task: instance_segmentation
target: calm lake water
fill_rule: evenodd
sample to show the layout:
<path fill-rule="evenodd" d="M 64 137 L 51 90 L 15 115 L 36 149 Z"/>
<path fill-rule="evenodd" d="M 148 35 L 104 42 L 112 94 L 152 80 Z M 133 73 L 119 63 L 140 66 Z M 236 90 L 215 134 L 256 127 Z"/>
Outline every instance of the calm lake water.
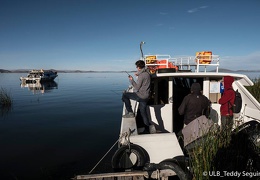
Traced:
<path fill-rule="evenodd" d="M 126 73 L 60 73 L 53 83 L 44 84 L 45 91 L 35 88 L 21 87 L 20 76 L 26 76 L 26 74 L 0 73 L 0 86 L 10 92 L 13 100 L 13 108 L 8 112 L 1 112 L 0 121 L 0 179 L 68 179 L 77 174 L 87 174 L 115 142 L 119 137 L 122 109 L 122 105 L 121 97 L 122 91 L 128 87 L 128 79 Z M 105 166 L 110 166 L 109 158 L 105 161 Z M 98 165 L 97 170 L 103 168 Z"/>
<path fill-rule="evenodd" d="M 50 179 L 69 179 L 75 175 L 80 174 L 87 174 L 115 142 L 119 137 L 122 109 L 121 92 L 129 86 L 127 75 L 124 73 L 60 73 L 53 83 L 44 84 L 44 91 L 36 87 L 21 87 L 20 76 L 26 76 L 26 74 L 0 73 L 0 86 L 10 92 L 13 100 L 13 107 L 9 112 L 1 111 L 0 118 L 0 179 L 16 179 L 14 180 L 42 179 L 46 180 Z M 94 172 L 110 170 L 110 159 L 113 152 L 111 152 L 108 157 L 102 161 L 103 166 L 99 165 Z M 259 77 L 259 73 L 248 73 L 249 78 L 254 78 Z"/>

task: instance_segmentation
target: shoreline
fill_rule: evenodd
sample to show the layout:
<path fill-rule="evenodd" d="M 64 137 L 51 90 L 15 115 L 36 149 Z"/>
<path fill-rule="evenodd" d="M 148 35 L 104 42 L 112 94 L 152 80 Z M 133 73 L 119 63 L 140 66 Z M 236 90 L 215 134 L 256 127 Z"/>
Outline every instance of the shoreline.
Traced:
<path fill-rule="evenodd" d="M 107 71 L 106 70 L 102 71 L 86 70 L 60 70 L 50 69 L 50 70 L 60 73 L 122 73 L 126 71 Z M 260 73 L 260 70 L 235 70 L 223 69 L 219 69 L 219 72 L 231 72 L 236 73 L 234 72 L 247 73 L 247 72 L 254 73 Z M 0 69 L 0 73 L 27 73 L 32 70 L 27 69 L 23 69 L 13 70 Z M 127 71 L 128 72 L 136 72 L 134 71 Z"/>

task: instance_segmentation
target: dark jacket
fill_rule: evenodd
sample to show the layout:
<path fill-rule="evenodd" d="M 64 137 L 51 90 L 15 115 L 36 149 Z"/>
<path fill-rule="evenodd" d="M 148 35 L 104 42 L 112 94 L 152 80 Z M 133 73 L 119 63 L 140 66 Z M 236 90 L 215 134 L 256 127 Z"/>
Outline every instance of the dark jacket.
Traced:
<path fill-rule="evenodd" d="M 191 93 L 184 97 L 182 103 L 178 109 L 180 115 L 183 115 L 184 113 L 184 122 L 186 125 L 188 124 L 198 117 L 202 115 L 206 115 L 207 118 L 209 114 L 210 101 L 206 96 L 202 95 L 200 91 L 201 91 L 200 86 L 198 83 L 193 83 L 191 89 Z"/>
<path fill-rule="evenodd" d="M 235 93 L 232 87 L 232 83 L 234 82 L 234 78 L 230 76 L 224 76 L 224 91 L 222 96 L 219 100 L 219 104 L 221 104 L 220 111 L 221 115 L 224 116 L 233 116 L 232 107 L 232 106 L 234 103 L 235 97 Z"/>

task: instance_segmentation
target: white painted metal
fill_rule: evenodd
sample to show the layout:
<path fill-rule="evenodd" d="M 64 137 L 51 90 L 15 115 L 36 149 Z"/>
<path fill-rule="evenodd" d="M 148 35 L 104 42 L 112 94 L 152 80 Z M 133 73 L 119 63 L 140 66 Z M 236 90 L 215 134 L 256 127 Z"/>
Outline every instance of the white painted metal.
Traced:
<path fill-rule="evenodd" d="M 260 104 L 249 92 L 242 84 L 241 81 L 236 81 L 233 83 L 233 87 L 236 91 L 237 88 L 242 97 L 243 103 L 240 116 L 241 116 L 244 121 L 245 122 L 249 121 L 253 119 L 258 120 L 260 121 Z"/>
<path fill-rule="evenodd" d="M 173 132 L 173 126 L 172 115 L 173 117 L 172 110 L 172 103 L 168 103 L 170 104 L 156 105 L 151 105 L 149 106 L 150 116 L 152 123 L 153 123 L 159 127 L 158 131 L 163 131 L 165 130 L 169 132 Z M 157 113 L 160 112 L 160 114 Z"/>
<path fill-rule="evenodd" d="M 183 154 L 182 149 L 181 149 L 176 136 L 175 133 L 159 133 L 155 134 L 149 134 L 133 136 L 130 136 L 130 141 L 135 144 L 139 145 L 145 149 L 148 153 L 150 157 L 150 162 L 153 163 L 158 163 L 165 159 L 172 158 L 176 156 L 184 155 Z"/>

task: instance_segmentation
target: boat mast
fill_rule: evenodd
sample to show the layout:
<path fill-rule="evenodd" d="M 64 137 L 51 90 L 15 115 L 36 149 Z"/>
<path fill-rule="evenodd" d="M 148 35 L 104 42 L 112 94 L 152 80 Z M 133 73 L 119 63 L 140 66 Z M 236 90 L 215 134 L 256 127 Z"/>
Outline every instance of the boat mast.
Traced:
<path fill-rule="evenodd" d="M 144 57 L 142 49 L 142 45 L 146 43 L 142 41 L 141 40 L 140 47 L 140 48 L 142 60 L 144 60 Z"/>

